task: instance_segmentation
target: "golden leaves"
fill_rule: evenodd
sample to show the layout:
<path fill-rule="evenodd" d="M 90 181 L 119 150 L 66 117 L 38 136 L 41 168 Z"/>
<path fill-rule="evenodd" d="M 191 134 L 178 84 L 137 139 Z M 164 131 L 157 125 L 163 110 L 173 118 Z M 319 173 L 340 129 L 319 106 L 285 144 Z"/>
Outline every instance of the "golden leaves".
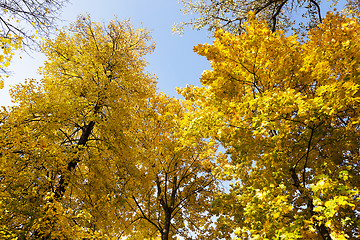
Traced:
<path fill-rule="evenodd" d="M 6 204 L 0 208 L 8 212 L 3 216 L 10 229 L 18 235 L 55 238 L 73 238 L 80 239 L 91 236 L 96 238 L 119 235 L 132 213 L 125 212 L 123 218 L 116 220 L 115 214 L 123 208 L 122 192 L 131 175 L 137 175 L 136 163 L 141 159 L 137 156 L 139 145 L 135 136 L 147 112 L 150 97 L 156 92 L 154 78 L 143 71 L 146 63 L 142 57 L 153 50 L 148 31 L 134 29 L 129 22 L 113 21 L 104 27 L 96 23 L 92 23 L 88 17 L 82 18 L 68 30 L 60 31 L 55 39 L 45 39 L 43 50 L 48 59 L 41 71 L 43 77 L 40 81 L 30 80 L 13 88 L 10 94 L 17 105 L 1 113 L 0 161 L 1 191 L 6 197 Z"/>
<path fill-rule="evenodd" d="M 150 37 L 147 31 L 134 29 L 129 22 L 114 21 L 105 26 L 93 22 L 87 17 L 81 17 L 70 28 L 60 31 L 55 39 L 44 39 L 43 48 L 48 59 L 40 70 L 43 78 L 39 81 L 30 79 L 12 89 L 11 94 L 17 105 L 1 112 L 0 139 L 0 174 L 1 178 L 0 193 L 8 200 L 0 209 L 8 212 L 3 216 L 9 223 L 9 231 L 28 236 L 62 239 L 73 238 L 80 239 L 87 238 L 106 239 L 126 237 L 130 239 L 153 239 L 166 233 L 175 236 L 181 227 L 182 234 L 189 236 L 195 232 L 206 240 L 212 220 L 204 218 L 218 189 L 218 184 L 213 174 L 216 164 L 217 141 L 208 139 L 208 132 L 201 136 L 197 135 L 201 129 L 196 125 L 190 126 L 198 106 L 189 101 L 171 98 L 161 93 L 155 95 L 155 78 L 144 71 L 146 63 L 143 56 L 153 50 L 153 44 L 149 44 Z"/>
<path fill-rule="evenodd" d="M 245 25 L 246 32 L 239 36 L 218 30 L 215 34 L 214 44 L 199 45 L 193 49 L 210 60 L 213 70 L 204 72 L 201 80 L 203 88 L 189 86 L 179 91 L 188 99 L 199 105 L 197 112 L 197 119 L 201 119 L 203 131 L 207 131 L 213 138 L 219 140 L 226 149 L 233 161 L 223 161 L 218 174 L 226 179 L 231 175 L 240 182 L 234 185 L 227 196 L 222 199 L 224 205 L 229 204 L 237 205 L 230 210 L 224 207 L 219 211 L 238 219 L 234 222 L 226 222 L 235 230 L 238 237 L 265 238 L 276 236 L 284 239 L 315 238 L 320 232 L 341 238 L 352 235 L 357 228 L 358 220 L 354 215 L 360 200 L 355 197 L 359 190 L 358 181 L 348 179 L 360 178 L 357 171 L 359 147 L 358 140 L 359 106 L 359 74 L 358 67 L 360 60 L 359 25 L 356 20 L 337 14 L 329 14 L 323 23 L 309 32 L 307 40 L 300 40 L 295 36 L 286 36 L 281 31 L 271 32 L 264 23 L 257 21 L 250 12 L 249 20 Z M 226 221 L 219 217 L 219 226 Z M 234 193 L 237 197 L 231 198 Z"/>

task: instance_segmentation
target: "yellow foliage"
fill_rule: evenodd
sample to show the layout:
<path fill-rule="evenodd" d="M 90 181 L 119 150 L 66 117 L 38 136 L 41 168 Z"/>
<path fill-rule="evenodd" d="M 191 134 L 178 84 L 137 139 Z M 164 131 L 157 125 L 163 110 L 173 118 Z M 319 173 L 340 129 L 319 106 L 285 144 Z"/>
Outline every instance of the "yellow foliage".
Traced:
<path fill-rule="evenodd" d="M 137 143 L 133 136 L 141 125 L 150 99 L 155 93 L 155 78 L 144 71 L 146 63 L 143 56 L 153 50 L 153 44 L 149 44 L 150 36 L 145 29 L 134 29 L 129 22 L 112 21 L 106 26 L 94 23 L 87 17 L 79 17 L 78 21 L 67 30 L 61 31 L 55 39 L 45 39 L 42 48 L 47 60 L 41 70 L 42 78 L 39 82 L 31 79 L 11 89 L 11 93 L 15 106 L 1 111 L 0 140 L 0 172 L 1 226 L 6 226 L 9 233 L 29 239 L 80 239 L 93 237 L 97 239 L 107 239 L 121 235 L 126 222 L 132 217 L 132 211 L 125 211 L 121 218 L 116 217 L 123 208 L 124 199 L 122 193 L 132 174 L 137 173 L 136 165 Z"/>
<path fill-rule="evenodd" d="M 218 222 L 219 236 L 234 234 L 240 239 L 330 239 L 357 238 L 359 231 L 359 219 L 358 215 L 360 204 L 358 196 L 360 187 L 358 166 L 360 147 L 359 143 L 360 95 L 359 89 L 360 39 L 360 26 L 356 19 L 347 18 L 339 14 L 328 13 L 322 24 L 308 32 L 306 40 L 298 39 L 296 35 L 287 36 L 281 31 L 270 32 L 266 23 L 257 20 L 251 12 L 244 26 L 245 31 L 241 36 L 218 30 L 215 34 L 214 44 L 200 44 L 193 50 L 211 61 L 212 70 L 203 72 L 201 80 L 203 87 L 188 86 L 178 91 L 199 106 L 195 119 L 188 128 L 192 135 L 198 135 L 219 140 L 232 159 L 223 161 L 217 170 L 218 175 L 228 179 L 232 177 L 237 183 L 232 186 L 230 193 L 223 195 L 216 201 L 215 208 L 219 217 Z"/>
<path fill-rule="evenodd" d="M 144 71 L 146 64 L 144 56 L 153 50 L 148 32 L 143 29 L 135 30 L 129 22 L 112 21 L 106 27 L 92 22 L 89 17 L 81 16 L 70 28 L 60 31 L 55 39 L 44 39 L 42 51 L 48 58 L 40 70 L 42 80 L 30 79 L 12 89 L 10 93 L 16 106 L 0 111 L 0 195 L 2 216 L 0 225 L 9 236 L 23 236 L 28 239 L 165 239 L 176 238 L 180 230 L 182 236 L 196 234 L 199 239 L 208 239 L 212 220 L 208 212 L 212 201 L 219 188 L 213 173 L 215 169 L 217 145 L 216 141 L 192 134 L 186 126 L 192 121 L 192 114 L 197 107 L 191 102 L 168 97 L 164 94 L 155 94 L 155 78 Z"/>

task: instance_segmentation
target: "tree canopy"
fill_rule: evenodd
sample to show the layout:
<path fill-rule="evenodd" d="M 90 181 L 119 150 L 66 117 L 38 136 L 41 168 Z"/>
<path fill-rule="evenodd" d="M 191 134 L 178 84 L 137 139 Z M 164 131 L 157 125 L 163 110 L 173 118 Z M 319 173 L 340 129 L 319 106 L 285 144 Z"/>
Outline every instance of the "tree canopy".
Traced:
<path fill-rule="evenodd" d="M 112 21 L 105 27 L 93 22 L 87 17 L 79 17 L 78 21 L 67 31 L 61 31 L 54 40 L 45 40 L 43 50 L 48 59 L 41 71 L 43 77 L 40 81 L 30 80 L 12 89 L 12 95 L 16 105 L 2 112 L 1 129 L 1 165 L 0 169 L 1 183 L 1 220 L 10 232 L 27 239 L 66 239 L 72 236 L 77 239 L 96 234 L 111 234 L 104 230 L 111 227 L 113 219 L 107 219 L 106 215 L 117 211 L 117 207 L 109 205 L 108 197 L 115 196 L 116 202 L 121 196 L 126 177 L 131 171 L 136 148 L 131 134 L 137 130 L 136 126 L 142 121 L 141 112 L 147 105 L 147 99 L 155 93 L 155 78 L 144 71 L 146 64 L 142 56 L 152 51 L 153 45 L 148 43 L 150 38 L 146 30 L 134 29 L 129 22 Z M 101 214 L 98 209 L 104 209 Z"/>
<path fill-rule="evenodd" d="M 184 135 L 184 127 L 189 121 L 188 113 L 194 111 L 194 106 L 189 102 L 168 97 L 163 94 L 159 94 L 150 100 L 151 115 L 146 117 L 144 129 L 138 129 L 139 133 L 136 137 L 141 147 L 137 163 L 139 174 L 136 178 L 136 188 L 126 192 L 128 208 L 133 211 L 133 218 L 128 223 L 130 227 L 130 239 L 143 239 L 147 237 L 161 236 L 161 240 L 173 239 L 177 236 L 190 239 L 194 234 L 200 239 L 206 239 L 212 233 L 207 229 L 212 222 L 208 216 L 208 212 L 214 199 L 214 193 L 219 191 L 218 183 L 212 172 L 216 162 L 216 155 L 217 143 L 200 138 L 186 139 Z"/>
<path fill-rule="evenodd" d="M 39 70 L 42 79 L 28 79 L 10 90 L 14 105 L 0 109 L 0 239 L 10 240 L 21 239 L 59 240 L 64 239 L 145 239 L 149 240 L 192 239 L 303 239 L 340 240 L 360 238 L 360 108 L 360 25 L 356 15 L 356 2 L 347 2 L 354 12 L 328 14 L 320 18 L 318 1 L 199 1 L 187 7 L 202 15 L 193 23 L 195 28 L 209 27 L 214 33 L 214 43 L 195 46 L 194 51 L 211 62 L 211 70 L 205 70 L 201 77 L 201 86 L 188 86 L 177 90 L 185 99 L 167 96 L 156 89 L 156 76 L 147 72 L 145 57 L 154 50 L 154 44 L 147 29 L 135 29 L 129 21 L 114 20 L 106 24 L 92 22 L 90 16 L 79 16 L 76 22 L 58 32 L 54 38 L 44 38 L 41 48 L 47 59 Z M 291 17 L 281 10 L 287 8 L 289 12 L 310 3 L 308 16 L 318 18 L 298 36 L 284 30 Z M 7 67 L 15 48 L 21 48 L 23 39 L 14 29 L 0 38 L 4 46 L 0 66 Z M 64 1 L 31 1 L 34 5 L 42 3 L 40 11 L 46 18 L 51 6 L 58 6 Z M 10 1 L 5 3 L 21 16 L 28 1 Z M 49 22 L 39 20 L 38 27 Z"/>
<path fill-rule="evenodd" d="M 212 173 L 214 168 L 217 145 L 214 141 L 201 138 L 184 139 L 183 127 L 189 121 L 188 114 L 194 110 L 192 103 L 175 99 L 160 93 L 155 93 L 155 77 L 144 71 L 146 63 L 143 57 L 154 49 L 149 34 L 145 29 L 134 29 L 128 21 L 112 21 L 106 27 L 93 22 L 86 16 L 81 16 L 68 30 L 60 31 L 55 39 L 45 39 L 42 48 L 48 59 L 40 70 L 43 78 L 39 81 L 31 79 L 13 88 L 11 93 L 16 106 L 1 111 L 0 137 L 1 154 L 0 175 L 1 179 L 0 198 L 0 237 L 7 239 L 78 239 L 101 238 L 108 239 L 124 237 L 128 239 L 153 239 L 157 237 L 167 240 L 177 236 L 190 236 L 194 233 L 205 235 L 209 233 L 203 228 L 211 223 L 211 219 L 206 220 L 205 216 L 214 198 L 214 193 L 218 190 L 217 181 Z"/>
<path fill-rule="evenodd" d="M 186 98 L 201 106 L 197 114 L 198 123 L 188 130 L 192 134 L 202 134 L 207 131 L 208 136 L 220 141 L 231 158 L 228 163 L 224 163 L 220 175 L 226 178 L 231 177 L 235 181 L 229 193 L 221 196 L 214 202 L 214 211 L 217 212 L 219 236 L 229 237 L 234 234 L 241 239 L 358 239 L 360 222 L 359 167 L 359 69 L 359 22 L 353 18 L 347 18 L 339 14 L 328 14 L 323 23 L 309 32 L 306 40 L 298 39 L 295 35 L 286 37 L 282 31 L 271 32 L 266 23 L 256 19 L 253 13 L 248 16 L 249 21 L 245 25 L 245 32 L 240 36 L 218 30 L 213 45 L 206 44 L 195 47 L 195 51 L 210 60 L 212 69 L 203 73 L 201 80 L 203 87 L 189 86 L 180 90 Z"/>

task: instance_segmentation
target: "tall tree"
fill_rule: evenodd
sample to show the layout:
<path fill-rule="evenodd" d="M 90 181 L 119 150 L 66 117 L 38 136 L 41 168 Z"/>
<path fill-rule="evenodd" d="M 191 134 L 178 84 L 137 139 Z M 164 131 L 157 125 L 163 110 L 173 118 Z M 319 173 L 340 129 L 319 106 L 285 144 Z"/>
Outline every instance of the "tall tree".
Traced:
<path fill-rule="evenodd" d="M 215 155 L 217 146 L 213 140 L 184 136 L 184 127 L 191 118 L 188 114 L 194 111 L 194 107 L 189 101 L 181 101 L 174 98 L 170 98 L 163 94 L 159 94 L 150 101 L 152 112 L 144 118 L 146 125 L 139 132 L 137 139 L 142 148 L 139 148 L 138 167 L 139 175 L 132 181 L 136 182 L 135 186 L 126 193 L 128 203 L 125 207 L 132 210 L 134 214 L 128 222 L 130 235 L 130 239 L 143 239 L 148 238 L 152 239 L 157 236 L 164 240 L 183 238 L 209 239 L 211 220 L 209 210 L 214 197 L 219 191 L 217 182 L 213 175 L 216 163 Z"/>
<path fill-rule="evenodd" d="M 144 56 L 153 50 L 154 44 L 148 44 L 150 38 L 148 32 L 142 29 L 135 30 L 128 22 L 111 21 L 106 27 L 90 21 L 89 17 L 79 17 L 78 21 L 67 30 L 61 31 L 54 40 L 46 39 L 42 49 L 48 59 L 41 71 L 43 77 L 40 81 L 30 80 L 14 88 L 11 93 L 15 106 L 1 112 L 0 139 L 1 154 L 0 159 L 0 222 L 2 238 L 9 236 L 16 236 L 20 239 L 80 239 L 84 238 L 116 235 L 119 227 L 113 218 L 107 218 L 108 214 L 116 212 L 119 205 L 112 205 L 108 199 L 112 198 L 120 204 L 123 198 L 122 191 L 129 173 L 136 170 L 134 163 L 136 146 L 132 136 L 142 121 L 141 112 L 147 107 L 148 99 L 155 93 L 155 78 L 144 71 L 146 64 Z"/>
<path fill-rule="evenodd" d="M 240 36 L 218 30 L 213 45 L 199 45 L 194 50 L 199 54 L 205 56 L 211 61 L 212 70 L 203 73 L 201 80 L 204 87 L 187 87 L 181 90 L 186 97 L 200 106 L 195 122 L 188 129 L 189 134 L 208 134 L 222 143 L 232 160 L 223 163 L 222 176 L 231 177 L 236 180 L 229 193 L 221 196 L 214 203 L 214 209 L 218 214 L 218 237 L 230 238 L 231 233 L 242 239 L 358 239 L 360 235 L 360 216 L 359 127 L 360 117 L 359 113 L 360 89 L 359 77 L 360 49 L 360 25 L 356 19 L 330 13 L 318 27 L 310 30 L 305 41 L 294 36 L 285 36 L 282 31 L 272 32 L 265 22 L 258 21 L 252 12 L 248 17 L 249 21 L 244 25 L 245 32 Z"/>

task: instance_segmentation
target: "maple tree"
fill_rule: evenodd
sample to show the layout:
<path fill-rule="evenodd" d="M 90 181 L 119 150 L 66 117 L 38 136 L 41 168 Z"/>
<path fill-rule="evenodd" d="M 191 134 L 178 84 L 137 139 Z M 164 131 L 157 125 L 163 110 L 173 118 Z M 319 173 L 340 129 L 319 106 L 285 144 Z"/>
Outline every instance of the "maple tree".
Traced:
<path fill-rule="evenodd" d="M 201 79 L 203 87 L 188 86 L 179 90 L 187 99 L 182 101 L 156 92 L 155 78 L 144 70 L 147 64 L 143 57 L 154 49 L 148 32 L 143 29 L 134 29 L 128 21 L 113 21 L 104 27 L 83 15 L 70 28 L 59 31 L 55 39 L 45 39 L 42 50 L 48 59 L 40 70 L 43 78 L 38 81 L 30 79 L 10 90 L 15 106 L 0 110 L 0 239 L 7 239 L 192 239 L 278 239 L 356 239 L 360 237 L 359 125 L 360 25 L 356 19 L 330 13 L 322 20 L 319 14 L 319 2 L 310 0 L 310 16 L 318 16 L 322 23 L 310 30 L 304 39 L 275 29 L 283 27 L 278 20 L 284 16 L 281 11 L 294 1 L 267 1 L 209 1 L 202 1 L 188 7 L 202 16 L 192 24 L 198 29 L 208 25 L 212 31 L 221 26 L 233 33 L 217 29 L 213 45 L 206 44 L 195 47 L 196 52 L 211 61 L 212 70 L 204 72 Z M 8 65 L 14 49 L 21 47 L 22 37 L 2 37 L 0 41 L 7 46 L 0 55 L 4 68 Z M 221 192 L 219 180 L 230 180 L 232 184 L 228 193 Z M 226 154 L 217 153 L 218 141 L 226 150 Z M 245 15 L 249 8 L 256 11 Z M 304 6 L 301 1 L 294 5 Z"/>
<path fill-rule="evenodd" d="M 220 164 L 218 176 L 224 179 L 233 179 L 229 193 L 221 195 L 213 204 L 213 211 L 217 217 L 217 238 L 230 239 L 232 234 L 241 239 L 358 239 L 360 235 L 360 222 L 359 121 L 359 99 L 360 25 L 356 19 L 337 14 L 329 13 L 320 25 L 309 32 L 304 40 L 294 35 L 286 36 L 283 31 L 272 31 L 265 22 L 257 20 L 254 13 L 250 13 L 242 35 L 237 35 L 219 30 L 215 34 L 214 44 L 205 44 L 196 46 L 194 51 L 210 60 L 212 69 L 204 72 L 201 79 L 203 87 L 189 86 L 179 90 L 185 97 L 199 106 L 199 110 L 195 114 L 194 122 L 187 129 L 188 135 L 200 135 L 204 137 L 211 137 L 221 142 L 230 158 Z"/>
<path fill-rule="evenodd" d="M 155 78 L 144 71 L 146 64 L 144 56 L 153 50 L 154 44 L 149 44 L 150 36 L 146 30 L 133 28 L 129 22 L 112 21 L 105 27 L 90 21 L 89 17 L 83 16 L 67 30 L 62 30 L 54 40 L 45 39 L 43 50 L 48 59 L 41 71 L 43 77 L 40 81 L 30 80 L 13 88 L 11 93 L 15 106 L 1 111 L 0 142 L 1 149 L 0 174 L 0 232 L 2 240 L 15 236 L 21 239 L 81 239 L 92 236 L 97 238 L 114 235 L 119 226 L 113 218 L 106 218 L 111 214 L 115 214 L 121 204 L 123 187 L 133 166 L 133 157 L 136 152 L 136 145 L 132 136 L 137 130 L 138 126 L 143 120 L 140 113 L 148 106 L 148 98 L 155 94 Z M 120 204 L 111 205 L 110 198 Z"/>
<path fill-rule="evenodd" d="M 219 191 L 218 184 L 212 173 L 215 166 L 217 144 L 213 141 L 200 138 L 187 138 L 184 134 L 184 127 L 191 118 L 188 114 L 194 111 L 194 107 L 190 102 L 168 97 L 163 94 L 158 94 L 150 101 L 152 112 L 145 119 L 145 125 L 136 137 L 142 147 L 139 152 L 138 165 L 139 174 L 133 181 L 137 185 L 126 193 L 128 206 L 124 206 L 130 209 L 135 213 L 128 222 L 129 228 L 129 239 L 154 239 L 151 237 L 160 236 L 161 240 L 173 239 L 177 236 L 188 239 L 194 236 L 198 239 L 208 239 L 211 220 L 207 215 L 215 195 Z"/>
<path fill-rule="evenodd" d="M 39 81 L 30 79 L 12 89 L 11 93 L 15 106 L 1 110 L 0 135 L 0 238 L 5 239 L 100 239 L 123 238 L 130 239 L 172 239 L 178 236 L 187 237 L 194 235 L 205 238 L 210 234 L 211 219 L 206 217 L 215 195 L 219 190 L 218 183 L 212 173 L 215 167 L 217 145 L 214 141 L 200 137 L 185 137 L 183 128 L 190 120 L 195 107 L 191 102 L 168 97 L 160 93 L 155 94 L 155 78 L 144 71 L 146 64 L 143 56 L 153 50 L 154 44 L 148 44 L 150 37 L 147 31 L 142 29 L 136 30 L 127 22 L 112 21 L 105 27 L 91 21 L 89 17 L 81 16 L 70 28 L 60 31 L 54 40 L 45 39 L 42 50 L 48 58 L 40 71 L 43 78 Z"/>

